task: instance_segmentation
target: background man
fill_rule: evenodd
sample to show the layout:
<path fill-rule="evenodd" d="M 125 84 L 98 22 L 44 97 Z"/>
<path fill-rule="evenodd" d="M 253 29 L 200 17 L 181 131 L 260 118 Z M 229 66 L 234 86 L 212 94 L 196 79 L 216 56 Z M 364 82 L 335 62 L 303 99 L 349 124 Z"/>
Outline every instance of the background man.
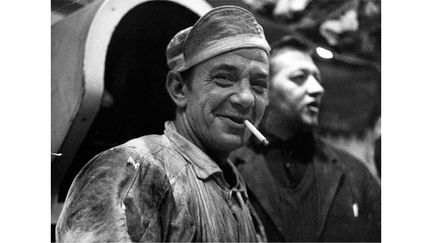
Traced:
<path fill-rule="evenodd" d="M 299 39 L 287 37 L 272 46 L 270 61 L 270 73 L 269 103 L 261 124 L 261 130 L 270 142 L 269 146 L 263 147 L 252 138 L 246 146 L 234 152 L 231 157 L 244 177 L 249 190 L 250 199 L 262 221 L 269 241 L 380 241 L 380 187 L 365 167 L 357 160 L 345 153 L 331 148 L 314 136 L 314 129 L 318 123 L 319 107 L 324 91 L 320 83 L 320 74 L 311 57 L 311 50 L 307 44 Z"/>
<path fill-rule="evenodd" d="M 256 124 L 261 120 L 267 100 L 269 65 L 268 57 L 269 47 L 261 27 L 250 12 L 235 6 L 224 6 L 212 10 L 197 21 L 195 25 L 179 32 L 167 46 L 167 63 L 171 70 L 167 75 L 166 88 L 177 107 L 175 121 L 166 122 L 164 134 L 144 136 L 98 154 L 78 174 L 70 189 L 57 225 L 56 236 L 58 241 L 118 241 L 251 241 L 264 240 L 265 236 L 247 200 L 246 188 L 237 170 L 227 159 L 230 152 L 243 145 L 245 126 L 243 122 L 246 118 Z"/>

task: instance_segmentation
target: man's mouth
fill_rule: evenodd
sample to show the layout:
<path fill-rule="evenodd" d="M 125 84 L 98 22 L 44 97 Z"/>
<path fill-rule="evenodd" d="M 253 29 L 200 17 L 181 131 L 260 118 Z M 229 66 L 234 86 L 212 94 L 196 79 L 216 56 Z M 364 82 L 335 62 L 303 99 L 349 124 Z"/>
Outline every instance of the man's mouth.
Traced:
<path fill-rule="evenodd" d="M 248 119 L 246 117 L 238 116 L 224 115 L 220 115 L 218 116 L 226 120 L 235 125 L 242 126 L 243 128 L 244 124 L 244 120 Z"/>
<path fill-rule="evenodd" d="M 319 112 L 319 105 L 320 105 L 318 101 L 315 101 L 308 103 L 306 106 L 308 110 L 312 112 L 317 113 Z"/>

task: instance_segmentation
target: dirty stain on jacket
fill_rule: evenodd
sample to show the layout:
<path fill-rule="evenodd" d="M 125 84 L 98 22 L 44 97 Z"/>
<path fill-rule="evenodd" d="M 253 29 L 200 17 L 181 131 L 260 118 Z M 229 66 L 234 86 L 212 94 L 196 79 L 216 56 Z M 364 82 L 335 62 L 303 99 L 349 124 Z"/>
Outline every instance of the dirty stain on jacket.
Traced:
<path fill-rule="evenodd" d="M 131 140 L 124 144 L 100 153 L 84 166 L 75 179 L 69 191 L 56 228 L 56 240 L 60 242 L 100 242 L 175 241 L 261 241 L 266 240 L 263 227 L 254 210 L 249 203 L 244 182 L 237 170 L 229 160 L 227 166 L 233 176 L 231 186 L 227 181 L 218 165 L 200 149 L 176 132 L 173 122 L 166 122 L 164 135 L 150 135 Z"/>

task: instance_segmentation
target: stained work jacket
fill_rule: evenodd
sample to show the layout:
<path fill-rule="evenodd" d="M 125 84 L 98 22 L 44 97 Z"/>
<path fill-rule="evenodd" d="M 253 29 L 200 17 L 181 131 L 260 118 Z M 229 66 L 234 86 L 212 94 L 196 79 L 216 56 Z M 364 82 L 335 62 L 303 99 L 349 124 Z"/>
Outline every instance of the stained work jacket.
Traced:
<path fill-rule="evenodd" d="M 98 154 L 82 169 L 75 179 L 69 191 L 56 228 L 56 240 L 62 242 L 89 242 L 172 241 L 256 241 L 265 240 L 264 230 L 248 200 L 245 185 L 236 168 L 228 161 L 228 170 L 230 175 L 231 187 L 227 182 L 219 166 L 200 149 L 176 132 L 173 122 L 166 122 L 164 134 L 144 136 Z"/>

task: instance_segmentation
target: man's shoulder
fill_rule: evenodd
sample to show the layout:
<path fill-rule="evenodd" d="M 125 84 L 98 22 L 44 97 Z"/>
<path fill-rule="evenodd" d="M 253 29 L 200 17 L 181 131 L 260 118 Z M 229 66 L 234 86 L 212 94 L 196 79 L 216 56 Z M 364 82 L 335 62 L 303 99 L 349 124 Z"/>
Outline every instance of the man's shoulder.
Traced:
<path fill-rule="evenodd" d="M 181 169 L 183 160 L 181 157 L 170 144 L 164 135 L 148 135 L 130 140 L 125 143 L 104 151 L 98 154 L 83 167 L 82 173 L 89 170 L 99 170 L 116 171 L 119 173 L 135 174 L 135 172 L 139 172 L 148 176 L 157 175 L 170 179 L 175 172 Z"/>
<path fill-rule="evenodd" d="M 164 151 L 165 150 L 170 149 L 170 145 L 164 135 L 147 135 L 145 136 L 139 137 L 128 141 L 125 143 L 113 148 L 114 149 L 120 149 L 126 151 L 134 151 L 144 157 L 150 155 L 148 154 L 152 154 L 156 155 Z"/>
<path fill-rule="evenodd" d="M 335 147 L 327 143 L 326 142 L 327 149 L 331 150 L 334 154 L 339 162 L 343 164 L 346 169 L 350 171 L 356 171 L 356 173 L 364 173 L 369 172 L 362 162 L 358 159 L 349 153 L 341 149 Z"/>
<path fill-rule="evenodd" d="M 375 184 L 379 186 L 375 179 L 374 179 L 372 175 L 365 165 L 358 159 L 352 155 L 345 151 L 335 147 L 328 143 L 324 142 L 322 143 L 325 147 L 325 151 L 330 152 L 337 161 L 344 169 L 344 174 L 349 178 L 356 184 L 364 184 L 362 183 L 371 184 L 369 183 Z"/>
<path fill-rule="evenodd" d="M 168 146 L 166 146 L 161 135 L 147 135 L 141 137 L 130 140 L 124 143 L 104 151 L 96 155 L 89 163 L 94 163 L 105 166 L 118 166 L 121 164 L 130 164 L 135 167 L 144 161 L 152 163 L 157 163 L 158 160 L 154 159 L 158 157 Z"/>
<path fill-rule="evenodd" d="M 144 148 L 144 142 L 156 141 L 157 137 L 145 138 L 134 140 L 99 153 L 84 166 L 75 178 L 69 191 L 58 224 L 62 232 L 66 232 L 80 227 L 102 232 L 115 229 L 115 225 L 122 220 L 124 220 L 124 214 L 125 208 L 132 209 L 128 206 L 133 202 L 139 204 L 144 202 L 151 207 L 161 202 L 171 187 L 168 176 L 162 163 L 149 155 L 157 153 L 157 147 L 152 147 Z M 147 210 L 155 210 L 151 208 Z M 85 215 L 84 219 L 81 215 Z"/>

